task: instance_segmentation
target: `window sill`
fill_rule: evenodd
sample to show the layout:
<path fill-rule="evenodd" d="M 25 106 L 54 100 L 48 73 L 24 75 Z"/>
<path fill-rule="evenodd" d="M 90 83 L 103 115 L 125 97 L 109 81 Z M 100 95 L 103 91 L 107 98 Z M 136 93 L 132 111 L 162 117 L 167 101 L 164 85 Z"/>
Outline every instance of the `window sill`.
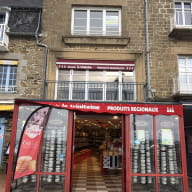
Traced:
<path fill-rule="evenodd" d="M 130 38 L 128 37 L 120 37 L 98 36 L 100 37 L 96 36 L 64 36 L 62 37 L 64 44 L 85 45 L 109 45 L 124 46 L 128 45 L 129 41 L 130 43 Z"/>

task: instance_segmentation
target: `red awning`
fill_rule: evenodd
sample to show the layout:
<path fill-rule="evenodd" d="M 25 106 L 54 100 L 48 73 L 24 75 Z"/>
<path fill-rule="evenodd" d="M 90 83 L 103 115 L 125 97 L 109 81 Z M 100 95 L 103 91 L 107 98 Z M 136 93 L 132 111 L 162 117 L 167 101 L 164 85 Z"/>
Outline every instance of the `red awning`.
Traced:
<path fill-rule="evenodd" d="M 58 68 L 61 69 L 68 69 L 85 70 L 112 70 L 129 71 L 134 71 L 135 65 L 134 61 L 118 61 L 100 60 L 76 60 L 62 59 L 58 59 L 56 62 Z"/>

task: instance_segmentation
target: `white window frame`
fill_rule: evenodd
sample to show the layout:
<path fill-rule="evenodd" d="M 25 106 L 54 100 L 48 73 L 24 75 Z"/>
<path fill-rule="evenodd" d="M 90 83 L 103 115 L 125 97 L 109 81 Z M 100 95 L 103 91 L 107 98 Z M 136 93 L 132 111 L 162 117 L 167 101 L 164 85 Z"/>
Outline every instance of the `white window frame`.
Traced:
<path fill-rule="evenodd" d="M 0 38 L 0 46 L 3 46 L 4 48 L 5 49 L 0 49 L 1 50 L 8 50 L 9 38 L 6 32 L 7 32 L 9 28 L 8 27 L 8 22 L 11 9 L 8 7 L 0 7 L 0 12 L 1 14 L 5 14 L 5 20 L 4 24 L 0 24 L 0 37 L 2 32 L 2 38 Z"/>
<path fill-rule="evenodd" d="M 174 7 L 175 15 L 175 22 L 176 26 L 183 26 L 192 27 L 192 22 L 189 26 L 189 24 L 186 24 L 186 20 L 185 11 L 187 10 L 191 12 L 191 17 L 192 15 L 192 1 L 187 0 L 183 1 L 182 0 L 180 1 L 175 1 L 174 4 L 175 7 L 175 3 L 181 3 L 181 9 L 175 8 Z M 182 24 L 177 23 L 177 11 L 181 11 L 182 17 Z M 184 3 L 190 3 L 191 5 L 191 9 L 185 9 L 184 7 Z"/>
<path fill-rule="evenodd" d="M 121 9 L 119 8 L 107 8 L 91 7 L 87 8 L 79 7 L 73 7 L 72 10 L 72 16 L 71 27 L 71 31 L 72 35 L 79 35 L 83 36 L 84 35 L 89 36 L 87 35 L 92 36 L 121 36 L 122 31 L 121 30 L 122 21 L 121 20 Z M 86 33 L 84 34 L 76 34 L 76 32 L 74 30 L 74 14 L 76 10 L 83 10 L 87 11 L 87 23 L 86 27 L 87 25 Z M 103 21 L 102 34 L 94 34 L 90 33 L 90 12 L 93 10 L 98 11 L 102 11 L 103 13 Z M 108 34 L 106 32 L 106 22 L 105 24 L 106 19 L 106 15 L 107 11 L 115 11 L 119 13 L 118 16 L 118 24 L 119 22 L 118 34 L 116 35 L 112 34 L 114 35 Z"/>
<path fill-rule="evenodd" d="M 16 83 L 17 78 L 17 66 L 18 62 L 16 61 L 11 61 L 1 60 L 1 62 L 0 66 L 3 70 L 3 68 L 7 68 L 6 75 L 5 79 L 4 77 L 4 73 L 3 72 L 1 77 L 0 75 L 0 93 L 15 93 L 16 91 L 16 85 L 17 81 Z M 14 72 L 15 79 L 14 77 L 14 79 L 10 79 L 12 78 L 11 67 L 15 67 L 16 69 Z M 14 81 L 16 82 L 13 84 L 9 82 L 11 82 Z M 2 84 L 2 81 L 5 81 L 5 84 Z"/>
<path fill-rule="evenodd" d="M 179 74 L 178 83 L 179 91 L 182 93 L 192 93 L 192 81 L 191 83 L 189 79 L 192 79 L 192 66 L 190 71 L 188 65 L 188 60 L 191 59 L 192 61 L 192 56 L 179 56 L 178 59 L 178 68 Z M 185 67 L 181 67 L 179 61 L 179 59 L 184 59 L 185 61 Z M 186 83 L 184 83 L 183 84 L 182 79 L 183 74 L 186 78 Z"/>

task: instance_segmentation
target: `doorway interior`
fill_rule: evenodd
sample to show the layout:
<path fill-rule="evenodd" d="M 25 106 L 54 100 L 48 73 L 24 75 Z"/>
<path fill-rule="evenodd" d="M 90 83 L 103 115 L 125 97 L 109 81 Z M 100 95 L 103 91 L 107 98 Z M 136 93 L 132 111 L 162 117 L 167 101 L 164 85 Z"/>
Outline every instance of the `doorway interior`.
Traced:
<path fill-rule="evenodd" d="M 120 115 L 114 115 L 90 113 L 76 113 L 75 117 L 74 126 L 74 147 L 72 173 L 72 192 L 85 192 L 89 191 L 96 192 L 122 192 L 122 182 L 123 178 L 122 173 L 122 143 L 122 120 Z"/>

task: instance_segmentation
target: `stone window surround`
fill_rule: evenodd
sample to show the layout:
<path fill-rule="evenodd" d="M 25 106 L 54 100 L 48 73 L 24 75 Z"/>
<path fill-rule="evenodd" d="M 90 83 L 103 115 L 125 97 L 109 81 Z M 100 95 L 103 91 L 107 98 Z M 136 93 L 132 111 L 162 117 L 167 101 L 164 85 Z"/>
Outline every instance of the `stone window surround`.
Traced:
<path fill-rule="evenodd" d="M 103 0 L 91 1 L 87 2 L 86 0 L 70 0 L 70 2 L 68 2 L 68 11 L 66 16 L 68 16 L 68 20 L 67 29 L 68 29 L 65 35 L 61 36 L 64 44 L 73 45 L 95 45 L 124 46 L 128 45 L 130 41 L 130 37 L 126 34 L 128 34 L 126 25 L 125 16 L 127 7 L 127 3 L 123 0 L 114 0 L 113 2 L 109 1 L 107 1 L 103 2 Z M 87 36 L 71 35 L 71 24 L 72 8 L 77 6 L 100 7 L 119 8 L 121 9 L 121 36 Z"/>

